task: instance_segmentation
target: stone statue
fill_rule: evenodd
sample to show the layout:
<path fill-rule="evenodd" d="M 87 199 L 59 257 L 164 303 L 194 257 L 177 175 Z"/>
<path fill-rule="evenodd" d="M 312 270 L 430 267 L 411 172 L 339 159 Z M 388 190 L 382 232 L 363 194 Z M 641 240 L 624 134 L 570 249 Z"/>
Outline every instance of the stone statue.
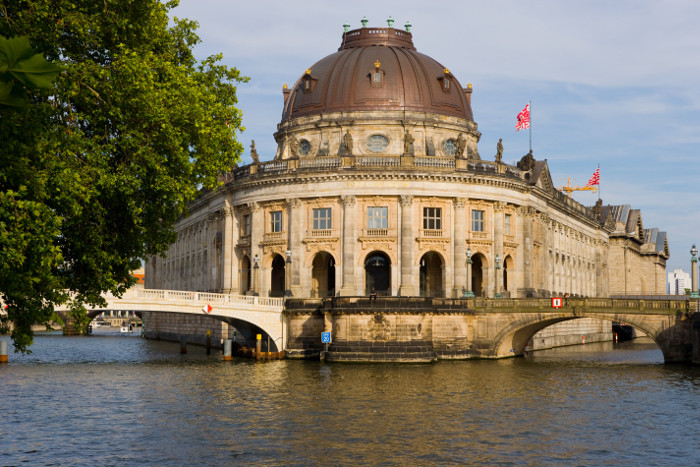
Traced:
<path fill-rule="evenodd" d="M 535 164 L 535 160 L 532 153 L 532 149 L 517 163 L 517 167 L 521 170 L 526 171 L 530 171 L 534 168 Z"/>
<path fill-rule="evenodd" d="M 298 157 L 299 147 L 299 143 L 296 137 L 292 137 L 289 144 L 291 156 L 292 158 L 296 158 Z"/>
<path fill-rule="evenodd" d="M 404 144 L 404 154 L 408 155 L 410 152 L 411 146 L 412 144 L 415 140 L 408 130 L 405 131 Z"/>
<path fill-rule="evenodd" d="M 353 149 L 353 139 L 351 135 L 349 130 L 347 130 L 343 137 L 343 141 L 344 153 L 347 155 L 352 155 Z"/>
<path fill-rule="evenodd" d="M 602 210 L 602 199 L 598 199 L 596 203 L 593 208 L 593 213 L 595 220 L 600 220 L 600 218 Z"/>
<path fill-rule="evenodd" d="M 251 149 L 250 154 L 251 152 L 251 157 L 254 163 L 259 163 L 259 156 L 256 149 L 255 141 L 253 140 L 252 139 L 251 145 Z"/>
<path fill-rule="evenodd" d="M 498 163 L 502 163 L 503 147 L 502 142 L 502 138 L 499 138 L 499 140 L 497 144 L 497 152 L 495 156 L 495 161 Z"/>
<path fill-rule="evenodd" d="M 463 134 L 464 133 L 460 133 L 457 140 L 456 145 L 456 149 L 455 153 L 456 157 L 463 157 L 466 146 L 466 139 Z"/>

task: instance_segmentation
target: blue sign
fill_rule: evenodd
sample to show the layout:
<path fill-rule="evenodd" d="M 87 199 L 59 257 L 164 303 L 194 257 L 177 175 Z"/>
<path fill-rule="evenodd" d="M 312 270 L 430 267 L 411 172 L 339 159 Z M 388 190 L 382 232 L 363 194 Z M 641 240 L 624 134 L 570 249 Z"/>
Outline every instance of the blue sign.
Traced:
<path fill-rule="evenodd" d="M 331 332 L 322 332 L 321 335 L 321 339 L 322 343 L 331 343 Z"/>

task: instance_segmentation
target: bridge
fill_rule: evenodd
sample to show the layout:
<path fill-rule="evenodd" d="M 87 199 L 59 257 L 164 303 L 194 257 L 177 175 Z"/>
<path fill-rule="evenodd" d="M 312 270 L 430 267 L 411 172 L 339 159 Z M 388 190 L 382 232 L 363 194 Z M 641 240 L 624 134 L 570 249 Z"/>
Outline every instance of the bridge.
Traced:
<path fill-rule="evenodd" d="M 92 307 L 87 309 L 88 315 L 91 319 L 106 311 L 121 311 L 175 313 L 181 315 L 206 316 L 229 324 L 247 334 L 260 330 L 269 336 L 273 343 L 282 343 L 282 351 L 286 337 L 286 328 L 282 313 L 284 300 L 280 298 L 250 296 L 171 290 L 141 289 L 130 289 L 121 297 L 116 297 L 110 294 L 103 296 L 107 302 L 106 307 Z M 66 321 L 68 307 L 57 307 L 55 311 Z M 248 335 L 248 339 L 255 338 Z"/>
<path fill-rule="evenodd" d="M 553 308 L 551 299 L 536 298 L 514 299 L 395 297 L 382 297 L 372 303 L 367 297 L 331 297 L 320 299 L 290 299 L 171 290 L 131 289 L 119 298 L 106 294 L 107 307 L 87 309 L 91 319 L 106 310 L 145 312 L 159 312 L 155 316 L 194 316 L 222 321 L 234 327 L 250 342 L 259 331 L 270 337 L 270 351 L 303 351 L 321 352 L 320 331 L 332 331 L 334 341 L 365 342 L 373 340 L 377 326 L 381 322 L 383 340 L 413 341 L 425 338 L 440 358 L 500 358 L 521 355 L 532 336 L 538 331 L 558 322 L 585 317 L 626 323 L 642 331 L 654 340 L 662 352 L 666 362 L 700 362 L 700 300 L 683 297 L 631 298 L 571 298 L 562 302 L 561 308 Z M 67 308 L 58 308 L 59 315 L 66 316 Z M 173 338 L 179 331 L 173 329 L 168 337 Z M 415 329 L 413 334 L 406 334 L 408 329 Z M 374 316 L 368 324 L 368 315 Z"/>

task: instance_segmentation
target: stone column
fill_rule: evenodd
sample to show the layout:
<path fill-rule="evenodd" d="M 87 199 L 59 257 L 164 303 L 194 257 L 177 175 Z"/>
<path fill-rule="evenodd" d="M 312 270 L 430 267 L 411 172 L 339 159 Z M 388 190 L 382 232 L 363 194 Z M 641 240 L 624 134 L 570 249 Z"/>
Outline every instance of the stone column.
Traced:
<path fill-rule="evenodd" d="M 262 257 L 262 251 L 260 247 L 260 243 L 264 238 L 264 212 L 257 201 L 250 204 L 251 218 L 250 254 L 251 276 L 251 292 L 255 295 L 259 295 L 261 285 Z M 257 254 L 259 261 L 259 268 L 255 268 L 254 258 Z"/>
<path fill-rule="evenodd" d="M 456 198 L 453 203 L 454 209 L 454 240 L 453 253 L 454 275 L 453 298 L 463 297 L 465 292 L 468 290 L 467 281 L 466 252 L 466 208 L 467 198 Z"/>
<path fill-rule="evenodd" d="M 230 293 L 233 287 L 232 280 L 232 266 L 233 244 L 233 208 L 225 207 L 224 210 L 224 224 L 222 238 L 222 250 L 223 278 L 221 286 L 222 293 Z"/>
<path fill-rule="evenodd" d="M 524 267 L 522 273 L 523 282 L 522 280 L 523 288 L 517 292 L 519 297 L 526 297 L 535 296 L 536 291 L 534 281 L 535 273 L 533 269 L 534 252 L 533 243 L 533 219 L 536 212 L 532 207 L 522 207 L 519 211 L 522 218 L 522 227 L 523 249 L 524 260 L 523 263 Z"/>
<path fill-rule="evenodd" d="M 292 296 L 297 297 L 302 296 L 301 280 L 301 276 L 304 265 L 304 248 L 302 241 L 307 225 L 304 213 L 302 200 L 295 198 L 288 200 L 289 236 L 288 247 L 292 252 L 289 283 Z"/>
<path fill-rule="evenodd" d="M 503 248 L 504 232 L 503 234 L 504 220 L 504 203 L 498 202 L 494 202 L 493 206 L 494 240 L 494 258 L 498 255 L 501 260 L 496 270 L 494 261 L 495 279 L 494 285 L 495 287 L 495 296 L 498 297 L 502 296 L 503 288 L 503 270 L 505 263 L 505 257 Z"/>
<path fill-rule="evenodd" d="M 693 243 L 691 250 L 691 298 L 698 298 L 699 295 L 698 291 L 697 270 L 698 262 L 696 254 L 697 254 L 697 248 Z"/>
<path fill-rule="evenodd" d="M 413 226 L 413 197 L 410 195 L 401 195 L 399 200 L 401 208 L 401 249 L 400 253 L 401 263 L 401 270 L 399 296 L 417 296 L 416 279 L 418 275 L 418 270 L 414 271 L 413 257 L 415 242 L 415 238 Z"/>
<path fill-rule="evenodd" d="M 342 243 L 341 247 L 342 251 L 342 286 L 340 291 L 340 295 L 345 296 L 357 295 L 357 290 L 355 276 L 355 250 L 357 242 L 355 232 L 355 225 L 356 197 L 352 195 L 340 197 L 343 208 Z"/>

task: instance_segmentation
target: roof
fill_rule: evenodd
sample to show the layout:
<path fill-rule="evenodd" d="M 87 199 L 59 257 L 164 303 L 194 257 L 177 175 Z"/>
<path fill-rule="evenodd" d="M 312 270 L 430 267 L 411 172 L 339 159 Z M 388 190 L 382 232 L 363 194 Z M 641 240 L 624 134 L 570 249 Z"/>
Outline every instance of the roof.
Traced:
<path fill-rule="evenodd" d="M 304 72 L 291 90 L 285 90 L 285 104 L 281 122 L 299 117 L 334 112 L 390 110 L 427 112 L 473 120 L 469 98 L 470 88 L 465 90 L 447 68 L 432 58 L 417 51 L 413 44 L 412 33 L 392 28 L 370 28 L 364 27 L 343 33 L 339 50 L 315 63 Z"/>

